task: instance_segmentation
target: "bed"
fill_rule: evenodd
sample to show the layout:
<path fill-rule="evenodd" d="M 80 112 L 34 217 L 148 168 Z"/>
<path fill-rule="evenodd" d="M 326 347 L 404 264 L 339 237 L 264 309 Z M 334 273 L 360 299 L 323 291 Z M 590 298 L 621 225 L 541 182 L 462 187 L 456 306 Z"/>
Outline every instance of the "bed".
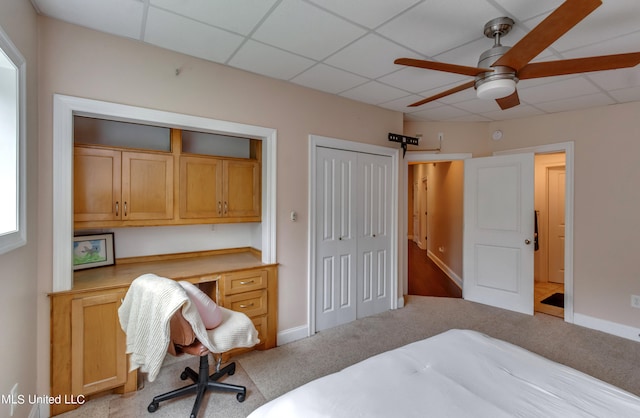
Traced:
<path fill-rule="evenodd" d="M 640 398 L 630 393 L 566 366 L 554 362 L 512 344 L 469 330 L 451 330 L 441 334 L 374 356 L 341 371 L 312 381 L 265 404 L 250 414 L 249 418 L 380 417 L 595 417 L 640 417 Z"/>

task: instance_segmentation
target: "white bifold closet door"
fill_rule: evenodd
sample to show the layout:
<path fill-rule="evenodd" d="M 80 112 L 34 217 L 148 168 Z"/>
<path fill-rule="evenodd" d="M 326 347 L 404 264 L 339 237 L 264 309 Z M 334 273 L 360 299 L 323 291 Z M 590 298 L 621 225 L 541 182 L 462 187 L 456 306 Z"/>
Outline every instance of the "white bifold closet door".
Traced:
<path fill-rule="evenodd" d="M 390 309 L 390 296 L 391 274 L 390 270 L 391 228 L 391 157 L 319 147 L 316 154 L 316 268 L 316 330 L 318 331 Z"/>

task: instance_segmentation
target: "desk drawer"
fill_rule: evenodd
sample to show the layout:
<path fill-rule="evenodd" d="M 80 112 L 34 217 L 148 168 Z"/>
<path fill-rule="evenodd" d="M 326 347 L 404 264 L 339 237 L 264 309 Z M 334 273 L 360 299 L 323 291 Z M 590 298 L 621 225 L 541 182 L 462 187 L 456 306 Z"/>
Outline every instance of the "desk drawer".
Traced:
<path fill-rule="evenodd" d="M 227 295 L 231 295 L 244 292 L 261 289 L 266 289 L 267 285 L 267 280 L 268 274 L 266 270 L 249 270 L 251 271 L 238 272 L 226 274 L 224 276 L 224 293 Z"/>
<path fill-rule="evenodd" d="M 229 309 L 236 311 L 245 313 L 247 316 L 252 317 L 262 315 L 267 313 L 267 292 L 264 288 L 263 290 L 259 290 L 232 295 L 225 297 L 225 301 L 224 306 Z"/>

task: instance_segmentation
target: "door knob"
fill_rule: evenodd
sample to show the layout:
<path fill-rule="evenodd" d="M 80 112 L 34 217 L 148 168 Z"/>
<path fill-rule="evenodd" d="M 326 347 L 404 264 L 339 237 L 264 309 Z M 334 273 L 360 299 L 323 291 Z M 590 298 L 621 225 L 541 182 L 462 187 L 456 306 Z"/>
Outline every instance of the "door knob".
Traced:
<path fill-rule="evenodd" d="M 530 245 L 531 243 L 532 242 L 528 239 L 525 239 L 525 243 L 526 245 Z"/>

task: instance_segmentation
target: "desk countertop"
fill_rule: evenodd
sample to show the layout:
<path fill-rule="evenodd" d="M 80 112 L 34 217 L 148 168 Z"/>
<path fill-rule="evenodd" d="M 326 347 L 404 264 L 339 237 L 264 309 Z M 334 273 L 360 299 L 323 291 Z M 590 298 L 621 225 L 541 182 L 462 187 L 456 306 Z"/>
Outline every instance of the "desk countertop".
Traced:
<path fill-rule="evenodd" d="M 173 256 L 145 258 L 146 261 L 136 262 L 128 260 L 120 265 L 116 259 L 116 265 L 84 270 L 74 271 L 74 287 L 68 292 L 84 292 L 126 286 L 130 284 L 136 277 L 146 273 L 152 273 L 162 277 L 166 277 L 178 280 L 187 280 L 197 283 L 217 280 L 217 274 L 265 266 L 270 265 L 262 263 L 258 252 L 250 249 L 241 249 L 228 252 L 202 254 L 198 253 L 191 255 L 185 254 Z"/>

